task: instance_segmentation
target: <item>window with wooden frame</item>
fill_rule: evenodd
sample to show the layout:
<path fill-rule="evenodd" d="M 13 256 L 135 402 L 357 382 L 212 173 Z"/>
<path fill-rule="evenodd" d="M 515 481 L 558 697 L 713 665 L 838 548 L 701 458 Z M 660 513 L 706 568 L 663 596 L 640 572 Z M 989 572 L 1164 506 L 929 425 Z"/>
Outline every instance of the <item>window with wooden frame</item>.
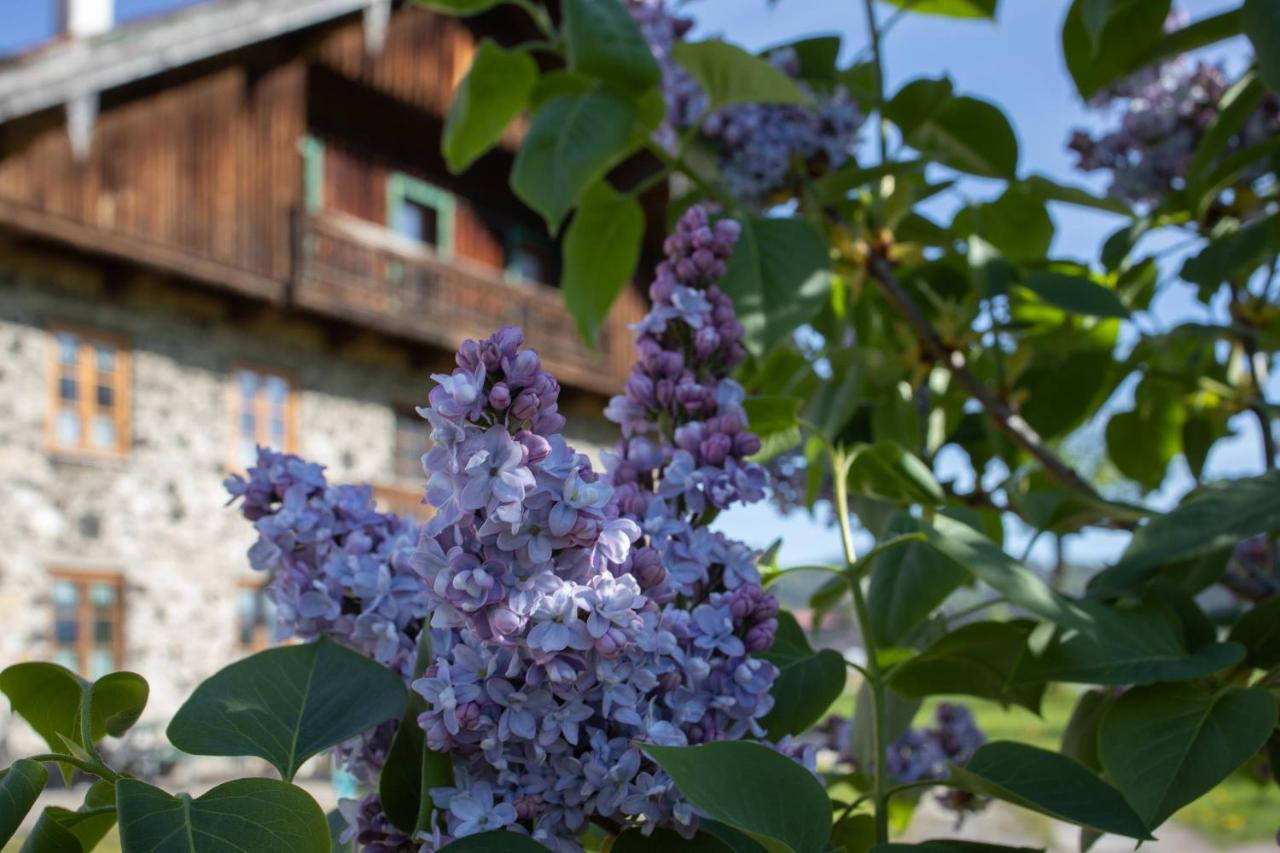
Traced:
<path fill-rule="evenodd" d="M 128 451 L 130 440 L 130 354 L 126 342 L 121 338 L 104 333 L 70 327 L 54 327 L 50 338 L 47 444 L 53 451 L 106 455 L 121 455 Z"/>
<path fill-rule="evenodd" d="M 54 661 L 90 679 L 96 679 L 124 667 L 124 625 L 123 578 L 118 574 L 73 571 L 56 569 L 50 572 L 52 611 L 52 641 Z"/>
<path fill-rule="evenodd" d="M 276 624 L 276 607 L 267 595 L 264 582 L 254 580 L 242 580 L 237 587 L 237 628 L 236 641 L 238 649 L 243 653 L 251 653 L 261 651 L 272 643 Z"/>
<path fill-rule="evenodd" d="M 230 391 L 232 416 L 233 452 L 233 468 L 244 469 L 256 463 L 257 446 L 262 445 L 278 451 L 294 452 L 296 439 L 296 395 L 293 382 L 286 373 L 249 367 L 239 367 L 233 373 Z"/>
<path fill-rule="evenodd" d="M 424 181 L 395 171 L 388 177 L 387 194 L 387 224 L 392 231 L 431 246 L 440 257 L 449 258 L 454 254 L 456 222 L 456 200 L 451 193 Z"/>
<path fill-rule="evenodd" d="M 431 447 L 431 425 L 411 406 L 396 406 L 394 413 L 394 420 L 392 472 L 397 479 L 404 480 L 421 481 L 425 479 L 421 458 Z"/>
<path fill-rule="evenodd" d="M 513 226 L 507 229 L 505 237 L 505 276 L 509 281 L 532 282 L 554 285 L 559 284 L 556 269 L 556 248 L 552 240 L 544 233 L 519 226 Z"/>

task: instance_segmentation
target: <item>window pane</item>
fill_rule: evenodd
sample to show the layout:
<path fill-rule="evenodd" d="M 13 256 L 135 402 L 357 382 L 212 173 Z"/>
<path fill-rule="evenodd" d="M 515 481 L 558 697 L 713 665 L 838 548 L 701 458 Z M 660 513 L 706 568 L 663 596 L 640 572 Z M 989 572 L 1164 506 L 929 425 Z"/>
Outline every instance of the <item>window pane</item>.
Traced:
<path fill-rule="evenodd" d="M 409 200 L 401 199 L 395 209 L 392 227 L 398 233 L 427 244 L 435 246 L 439 244 L 439 220 L 437 211 L 433 208 Z"/>
<path fill-rule="evenodd" d="M 111 408 L 114 404 L 114 394 L 113 389 L 109 386 L 97 385 L 96 401 L 99 408 Z"/>
<path fill-rule="evenodd" d="M 527 245 L 520 245 L 513 250 L 509 263 L 509 269 L 517 276 L 525 280 L 539 282 L 546 282 L 549 278 L 544 258 L 540 252 Z"/>
<path fill-rule="evenodd" d="M 110 608 L 114 606 L 117 600 L 117 588 L 115 583 L 94 583 L 91 589 L 90 600 L 96 608 Z"/>
<path fill-rule="evenodd" d="M 256 465 L 257 461 L 257 442 L 251 437 L 241 438 L 240 445 L 240 464 L 246 468 Z"/>
<path fill-rule="evenodd" d="M 54 607 L 54 634 L 56 645 L 74 645 L 79 637 L 78 610 L 80 591 L 75 583 L 64 580 L 56 580 L 53 586 L 52 596 Z"/>
<path fill-rule="evenodd" d="M 115 627 L 113 621 L 95 621 L 93 632 L 93 640 L 94 644 L 109 646 L 114 642 L 115 636 Z"/>
<path fill-rule="evenodd" d="M 58 444 L 64 446 L 75 446 L 79 444 L 81 432 L 80 425 L 80 418 L 76 412 L 67 409 L 63 409 L 58 412 L 56 420 L 56 436 Z"/>
<path fill-rule="evenodd" d="M 287 381 L 281 377 L 275 376 L 268 376 L 265 381 L 265 385 L 268 401 L 274 406 L 283 406 L 287 396 L 289 386 Z"/>
<path fill-rule="evenodd" d="M 116 427 L 114 421 L 108 417 L 99 416 L 93 419 L 92 440 L 94 446 L 101 449 L 110 449 L 116 447 Z"/>
<path fill-rule="evenodd" d="M 254 415 L 251 411 L 245 411 L 241 413 L 240 426 L 242 436 L 252 438 L 256 433 L 256 419 Z"/>
<path fill-rule="evenodd" d="M 62 377 L 59 381 L 59 395 L 62 400 L 66 401 L 73 402 L 77 399 L 78 393 L 77 383 L 74 378 Z"/>
<path fill-rule="evenodd" d="M 114 347 L 103 345 L 99 345 L 95 347 L 95 358 L 96 368 L 99 372 L 110 373 L 115 371 L 116 351 Z"/>
<path fill-rule="evenodd" d="M 430 424 L 415 413 L 407 412 L 397 412 L 395 424 L 393 466 L 395 475 L 405 478 L 419 478 L 423 476 L 421 458 L 430 448 Z"/>
<path fill-rule="evenodd" d="M 53 657 L 53 661 L 75 672 L 79 672 L 79 663 L 75 650 L 63 647 L 55 650 Z"/>
<path fill-rule="evenodd" d="M 62 332 L 57 334 L 57 341 L 59 357 L 59 361 L 63 364 L 67 364 L 74 365 L 78 359 L 78 348 L 79 344 L 78 337 L 70 333 Z"/>
<path fill-rule="evenodd" d="M 242 400 L 246 402 L 251 402 L 257 391 L 258 381 L 257 375 L 251 371 L 245 370 L 240 370 L 237 375 L 239 385 L 241 390 Z"/>

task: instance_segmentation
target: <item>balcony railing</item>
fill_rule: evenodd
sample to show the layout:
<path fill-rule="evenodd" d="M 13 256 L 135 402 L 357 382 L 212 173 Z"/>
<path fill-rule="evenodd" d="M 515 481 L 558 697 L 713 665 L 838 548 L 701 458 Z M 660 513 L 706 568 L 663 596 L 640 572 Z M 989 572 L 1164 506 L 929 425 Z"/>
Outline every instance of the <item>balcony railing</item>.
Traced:
<path fill-rule="evenodd" d="M 508 280 L 499 273 L 462 259 L 442 259 L 429 248 L 375 224 L 342 214 L 326 213 L 299 215 L 292 298 L 295 303 L 314 311 L 350 320 L 395 335 L 453 350 L 465 339 L 484 337 L 503 324 L 523 327 L 528 344 L 538 349 L 546 365 L 564 384 L 603 393 L 619 391 L 631 360 L 632 334 L 626 325 L 638 319 L 644 308 L 629 288 L 615 306 L 601 333 L 597 351 L 584 344 L 558 290 L 543 284 Z"/>

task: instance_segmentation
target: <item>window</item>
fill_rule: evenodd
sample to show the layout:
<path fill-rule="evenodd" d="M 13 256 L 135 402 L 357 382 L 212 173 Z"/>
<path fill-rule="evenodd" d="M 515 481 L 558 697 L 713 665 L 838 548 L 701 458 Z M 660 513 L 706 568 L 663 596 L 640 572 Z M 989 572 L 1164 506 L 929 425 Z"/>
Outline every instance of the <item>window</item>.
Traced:
<path fill-rule="evenodd" d="M 128 351 L 120 340 L 101 334 L 65 328 L 54 329 L 51 344 L 49 445 L 54 450 L 106 454 L 121 454 L 127 450 L 129 442 L 128 397 L 129 388 Z"/>
<path fill-rule="evenodd" d="M 430 184 L 401 173 L 393 173 L 387 183 L 388 210 L 387 219 L 389 227 L 397 233 L 433 247 L 440 256 L 449 257 L 454 253 L 455 198 L 449 193 Z"/>
<path fill-rule="evenodd" d="M 96 679 L 123 667 L 123 583 L 119 575 L 54 571 L 52 577 L 53 629 L 53 657 L 56 662 L 90 679 Z"/>
<path fill-rule="evenodd" d="M 508 230 L 506 242 L 506 260 L 505 269 L 507 278 L 512 280 L 553 284 L 558 280 L 553 266 L 555 255 L 555 247 L 547 237 L 539 232 L 518 227 Z"/>
<path fill-rule="evenodd" d="M 256 463 L 257 445 L 263 445 L 279 451 L 293 451 L 295 438 L 294 417 L 294 394 L 289 379 L 282 374 L 245 368 L 235 370 L 232 390 L 233 434 L 235 438 L 234 457 L 235 465 L 240 468 L 246 468 Z"/>
<path fill-rule="evenodd" d="M 431 448 L 431 425 L 411 407 L 397 408 L 395 414 L 392 467 L 394 475 L 399 479 L 414 480 L 423 480 L 425 476 L 421 462 L 422 456 Z"/>
<path fill-rule="evenodd" d="M 276 609 L 274 604 L 266 594 L 265 585 L 259 581 L 248 580 L 241 582 L 237 590 L 237 644 L 241 652 L 250 653 L 262 650 L 270 644 L 273 638 L 276 621 Z"/>

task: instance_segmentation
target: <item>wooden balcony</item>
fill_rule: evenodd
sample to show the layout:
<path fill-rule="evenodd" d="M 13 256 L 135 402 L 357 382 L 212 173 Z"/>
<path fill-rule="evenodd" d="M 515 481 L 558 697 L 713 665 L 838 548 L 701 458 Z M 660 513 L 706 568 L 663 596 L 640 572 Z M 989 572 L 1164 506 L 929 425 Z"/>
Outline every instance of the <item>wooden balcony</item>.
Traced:
<path fill-rule="evenodd" d="M 643 306 L 633 290 L 628 287 L 607 320 L 596 351 L 584 344 L 558 290 L 543 284 L 507 280 L 502 274 L 462 259 L 442 259 L 426 246 L 375 224 L 339 213 L 299 214 L 291 301 L 310 310 L 354 322 L 389 334 L 453 350 L 465 339 L 486 337 L 502 324 L 524 328 L 527 343 L 538 350 L 546 367 L 565 385 L 604 394 L 619 393 L 632 360 L 633 333 L 626 326 L 643 316 Z"/>

